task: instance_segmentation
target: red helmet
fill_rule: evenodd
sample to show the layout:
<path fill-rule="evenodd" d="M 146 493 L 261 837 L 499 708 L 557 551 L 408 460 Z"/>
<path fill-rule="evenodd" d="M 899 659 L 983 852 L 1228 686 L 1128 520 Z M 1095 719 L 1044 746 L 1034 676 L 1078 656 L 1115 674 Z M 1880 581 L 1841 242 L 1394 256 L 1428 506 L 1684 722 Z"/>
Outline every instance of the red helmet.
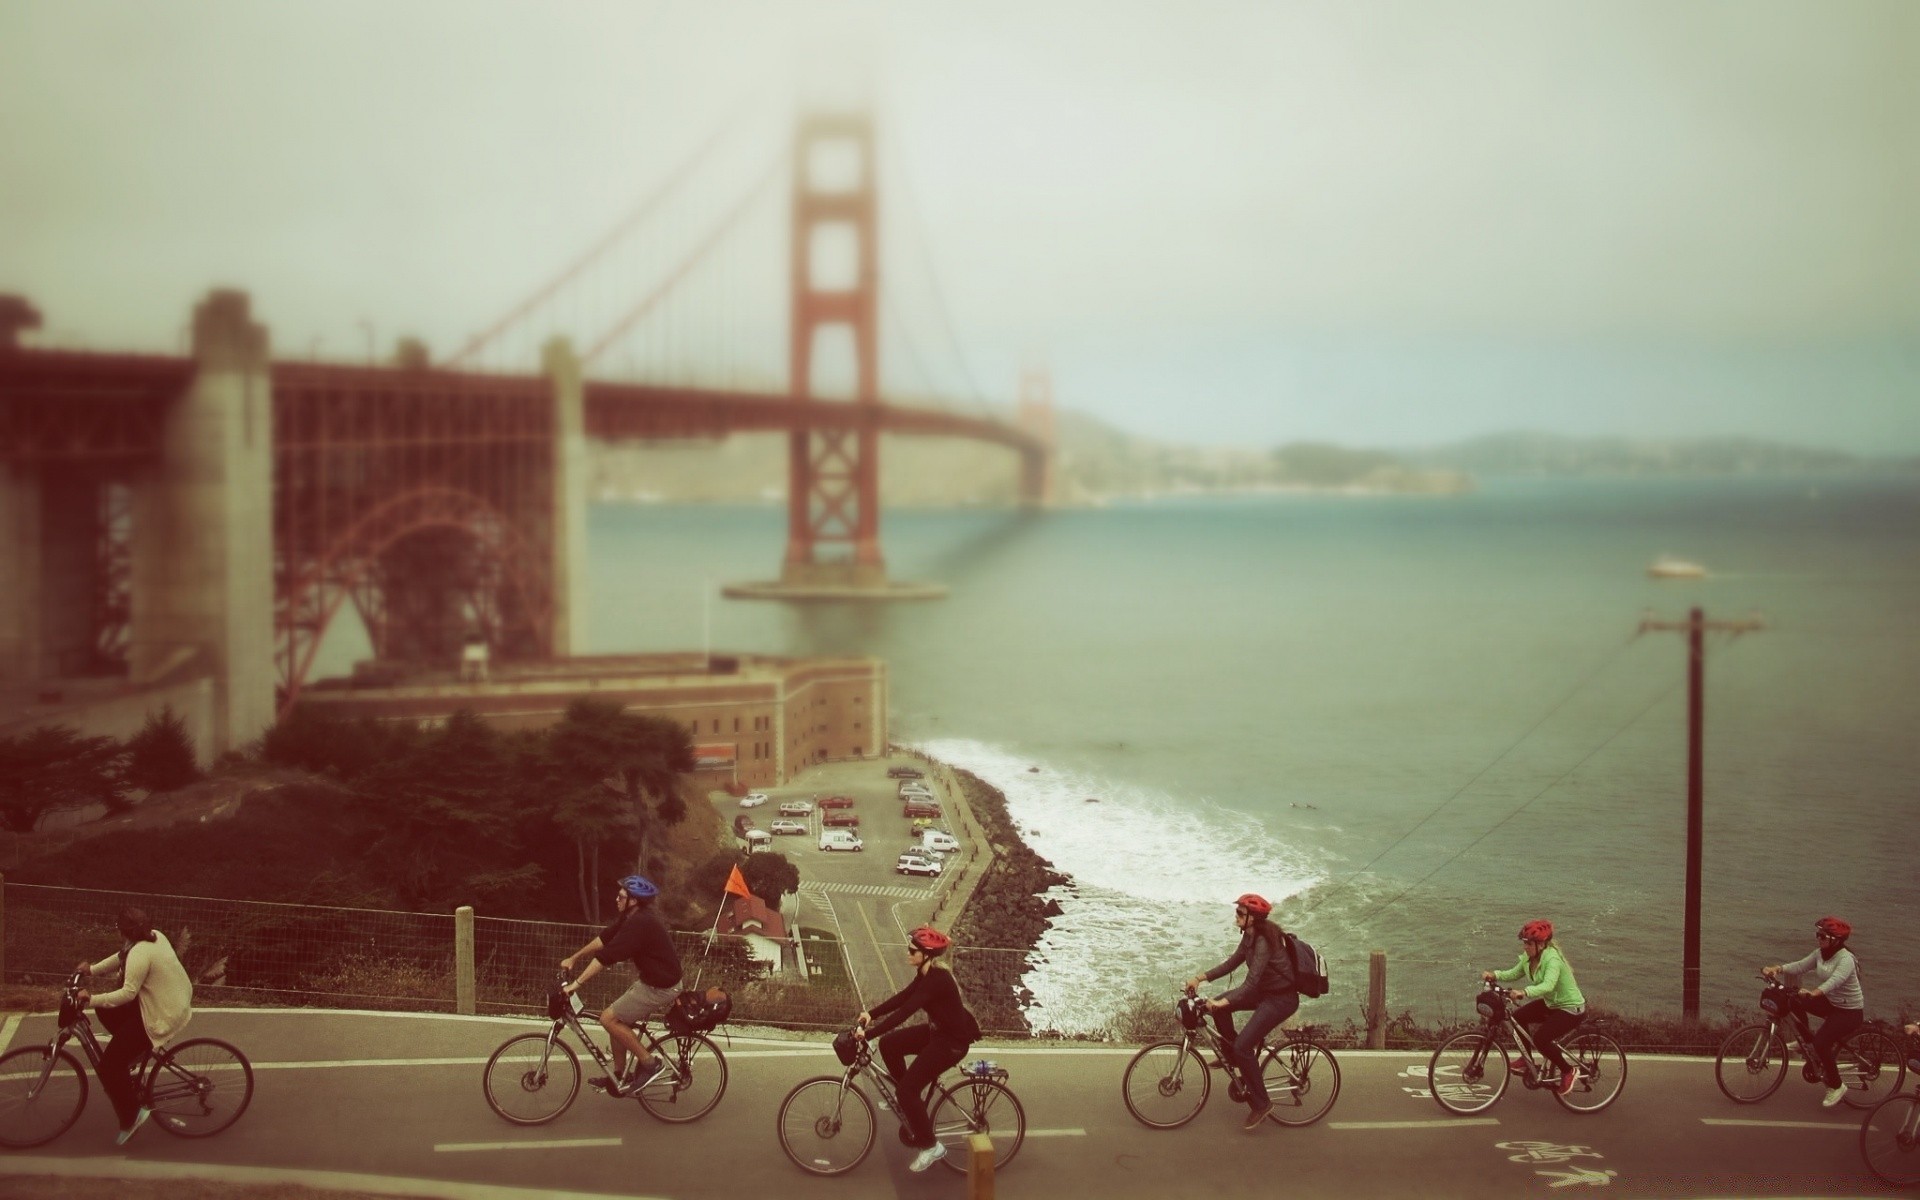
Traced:
<path fill-rule="evenodd" d="M 1266 919 L 1272 911 L 1272 904 L 1260 895 L 1250 893 L 1239 896 L 1235 902 L 1237 911 L 1258 919 Z"/>
<path fill-rule="evenodd" d="M 1829 935 L 1835 940 L 1844 942 L 1851 935 L 1851 926 L 1843 920 L 1835 916 L 1825 916 L 1815 923 L 1816 932 Z"/>
<path fill-rule="evenodd" d="M 919 950 L 928 957 L 935 957 L 946 951 L 951 946 L 951 938 L 928 925 L 914 929 L 909 936 L 910 946 Z"/>
<path fill-rule="evenodd" d="M 1554 932 L 1551 922 L 1539 918 L 1528 922 L 1521 927 L 1519 935 L 1522 939 L 1544 943 L 1552 940 Z"/>

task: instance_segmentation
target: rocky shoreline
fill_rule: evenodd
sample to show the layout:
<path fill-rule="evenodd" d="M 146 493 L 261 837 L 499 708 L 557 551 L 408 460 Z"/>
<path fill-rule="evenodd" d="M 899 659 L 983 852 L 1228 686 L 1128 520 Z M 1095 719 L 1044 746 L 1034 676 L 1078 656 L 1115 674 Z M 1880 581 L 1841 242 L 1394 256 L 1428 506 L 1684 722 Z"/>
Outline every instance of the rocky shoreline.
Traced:
<path fill-rule="evenodd" d="M 1057 886 L 1072 887 L 1072 880 L 1025 844 L 1014 825 L 1003 792 L 967 770 L 949 767 L 962 789 L 965 801 L 992 850 L 991 860 L 970 900 L 956 917 L 949 932 L 962 949 L 962 963 L 968 948 L 983 951 L 967 971 L 967 997 L 984 1027 L 991 1029 L 1031 1029 L 1026 1013 L 1033 997 L 1021 981 L 1027 955 L 1036 949 L 1051 920 L 1062 913 L 1057 901 L 1046 894 Z"/>

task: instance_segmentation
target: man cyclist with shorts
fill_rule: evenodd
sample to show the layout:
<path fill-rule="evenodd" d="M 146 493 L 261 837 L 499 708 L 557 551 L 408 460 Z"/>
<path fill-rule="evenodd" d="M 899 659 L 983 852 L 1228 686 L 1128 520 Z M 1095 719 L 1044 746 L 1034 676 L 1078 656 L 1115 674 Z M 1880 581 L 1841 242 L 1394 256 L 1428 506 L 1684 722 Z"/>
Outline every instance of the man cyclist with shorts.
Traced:
<path fill-rule="evenodd" d="M 609 1034 L 615 1075 L 590 1078 L 589 1084 L 616 1098 L 637 1094 L 665 1069 L 664 1063 L 652 1058 L 634 1029 L 674 1000 L 682 975 L 681 964 L 663 920 L 653 908 L 659 889 L 643 876 L 630 875 L 620 880 L 615 900 L 616 916 L 594 939 L 559 963 L 563 971 L 571 972 L 577 959 L 589 957 L 587 964 L 564 990 L 573 994 L 605 967 L 625 959 L 634 965 L 638 977 L 629 989 L 600 1013 L 599 1021 Z M 626 1070 L 629 1053 L 636 1061 L 633 1071 Z"/>

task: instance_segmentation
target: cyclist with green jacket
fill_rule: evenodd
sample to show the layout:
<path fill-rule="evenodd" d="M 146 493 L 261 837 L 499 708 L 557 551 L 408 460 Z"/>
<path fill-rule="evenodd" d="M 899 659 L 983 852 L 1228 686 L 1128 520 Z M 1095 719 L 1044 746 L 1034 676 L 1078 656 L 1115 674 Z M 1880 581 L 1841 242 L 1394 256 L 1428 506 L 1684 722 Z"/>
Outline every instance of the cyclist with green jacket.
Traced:
<path fill-rule="evenodd" d="M 1570 1092 L 1577 1076 L 1557 1043 L 1585 1019 L 1585 1001 L 1566 958 L 1553 939 L 1553 924 L 1538 919 L 1527 922 L 1518 933 L 1523 949 L 1514 967 L 1506 970 L 1483 972 L 1483 981 L 1508 983 L 1526 979 L 1526 986 L 1509 990 L 1509 997 L 1517 1002 L 1527 1001 L 1512 1013 L 1560 1075 L 1555 1091 L 1562 1096 Z M 1511 1069 L 1517 1073 L 1526 1071 L 1524 1058 L 1516 1061 Z"/>

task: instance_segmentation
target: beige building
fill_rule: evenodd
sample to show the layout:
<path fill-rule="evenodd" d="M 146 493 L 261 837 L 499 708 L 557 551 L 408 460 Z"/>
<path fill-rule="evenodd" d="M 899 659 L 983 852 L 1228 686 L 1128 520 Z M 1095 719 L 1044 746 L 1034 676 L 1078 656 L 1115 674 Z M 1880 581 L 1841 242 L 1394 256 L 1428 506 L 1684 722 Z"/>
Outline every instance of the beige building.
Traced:
<path fill-rule="evenodd" d="M 694 741 L 700 781 L 709 787 L 781 785 L 806 766 L 825 761 L 882 756 L 886 747 L 887 676 L 885 663 L 879 659 L 667 654 L 636 656 L 578 657 L 538 664 L 491 664 L 486 681 L 461 681 L 455 674 L 416 677 L 375 686 L 355 686 L 352 681 L 329 679 L 302 691 L 300 707 L 341 719 L 437 721 L 464 707 L 504 729 L 542 727 L 556 722 L 572 699 L 585 696 L 616 702 L 629 711 L 670 719 L 687 727 Z"/>

